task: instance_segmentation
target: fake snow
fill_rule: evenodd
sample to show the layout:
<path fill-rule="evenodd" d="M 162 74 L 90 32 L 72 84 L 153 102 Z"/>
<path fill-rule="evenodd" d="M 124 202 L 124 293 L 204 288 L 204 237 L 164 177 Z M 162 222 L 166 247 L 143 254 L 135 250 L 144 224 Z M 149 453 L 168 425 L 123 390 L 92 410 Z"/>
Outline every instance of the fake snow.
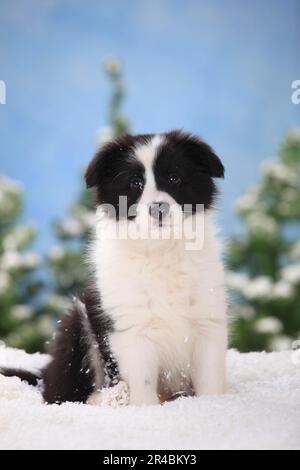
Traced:
<path fill-rule="evenodd" d="M 15 378 L 6 378 L 0 375 L 0 449 L 194 449 L 300 449 L 300 357 L 295 361 L 297 352 L 263 353 L 240 354 L 231 350 L 228 354 L 228 373 L 229 385 L 227 394 L 219 397 L 182 398 L 164 405 L 139 407 L 127 406 L 114 406 L 113 397 L 107 396 L 98 402 L 102 405 L 95 406 L 69 403 L 60 406 L 56 405 L 47 406 L 43 404 L 39 391 Z M 0 365 L 22 367 L 33 371 L 44 365 L 48 358 L 39 354 L 29 355 L 22 351 L 0 347 Z"/>

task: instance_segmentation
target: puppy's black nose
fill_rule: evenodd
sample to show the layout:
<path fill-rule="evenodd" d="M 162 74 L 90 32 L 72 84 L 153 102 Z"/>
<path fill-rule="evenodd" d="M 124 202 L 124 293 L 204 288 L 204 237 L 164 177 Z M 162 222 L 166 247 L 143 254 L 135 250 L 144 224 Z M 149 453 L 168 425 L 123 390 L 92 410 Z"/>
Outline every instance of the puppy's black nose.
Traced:
<path fill-rule="evenodd" d="M 165 202 L 154 202 L 149 205 L 149 215 L 158 220 L 161 220 L 166 217 L 169 213 L 170 209 L 170 207 L 169 203 Z"/>

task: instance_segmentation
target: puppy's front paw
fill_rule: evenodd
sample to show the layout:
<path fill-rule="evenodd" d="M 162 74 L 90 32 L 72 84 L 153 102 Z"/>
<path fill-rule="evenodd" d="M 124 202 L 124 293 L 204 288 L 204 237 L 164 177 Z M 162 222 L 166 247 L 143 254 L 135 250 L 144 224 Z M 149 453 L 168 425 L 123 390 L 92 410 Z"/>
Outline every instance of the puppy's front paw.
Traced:
<path fill-rule="evenodd" d="M 112 407 L 123 406 L 128 405 L 130 400 L 129 399 L 129 389 L 126 382 L 122 381 L 121 380 L 118 384 L 113 387 L 105 389 L 102 390 L 102 403 Z"/>
<path fill-rule="evenodd" d="M 101 390 L 93 393 L 88 399 L 87 404 L 94 406 L 109 405 L 107 406 L 113 407 L 124 406 L 129 404 L 129 390 L 127 385 L 124 381 L 120 381 L 118 384 L 113 387 L 109 388 L 104 388 Z"/>

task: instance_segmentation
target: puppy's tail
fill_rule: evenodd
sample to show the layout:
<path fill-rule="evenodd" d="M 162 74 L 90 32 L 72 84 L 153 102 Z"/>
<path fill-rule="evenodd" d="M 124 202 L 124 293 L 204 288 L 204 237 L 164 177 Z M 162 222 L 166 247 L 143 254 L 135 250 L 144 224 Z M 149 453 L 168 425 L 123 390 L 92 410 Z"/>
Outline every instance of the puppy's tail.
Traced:
<path fill-rule="evenodd" d="M 0 374 L 6 377 L 17 377 L 23 381 L 27 382 L 28 384 L 33 386 L 37 386 L 39 382 L 42 378 L 42 372 L 40 372 L 34 373 L 19 369 L 0 368 Z"/>

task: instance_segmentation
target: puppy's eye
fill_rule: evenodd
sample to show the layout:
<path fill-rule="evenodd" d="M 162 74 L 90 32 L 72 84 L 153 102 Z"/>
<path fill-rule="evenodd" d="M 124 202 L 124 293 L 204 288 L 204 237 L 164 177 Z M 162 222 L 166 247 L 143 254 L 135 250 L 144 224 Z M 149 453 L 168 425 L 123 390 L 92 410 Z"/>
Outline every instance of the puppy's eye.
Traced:
<path fill-rule="evenodd" d="M 181 179 L 176 173 L 173 173 L 169 175 L 168 182 L 169 184 L 175 186 L 181 184 L 182 180 Z"/>
<path fill-rule="evenodd" d="M 132 178 L 130 182 L 130 186 L 131 190 L 139 192 L 143 191 L 144 185 L 144 183 L 142 179 L 143 178 L 135 177 L 133 178 Z"/>

